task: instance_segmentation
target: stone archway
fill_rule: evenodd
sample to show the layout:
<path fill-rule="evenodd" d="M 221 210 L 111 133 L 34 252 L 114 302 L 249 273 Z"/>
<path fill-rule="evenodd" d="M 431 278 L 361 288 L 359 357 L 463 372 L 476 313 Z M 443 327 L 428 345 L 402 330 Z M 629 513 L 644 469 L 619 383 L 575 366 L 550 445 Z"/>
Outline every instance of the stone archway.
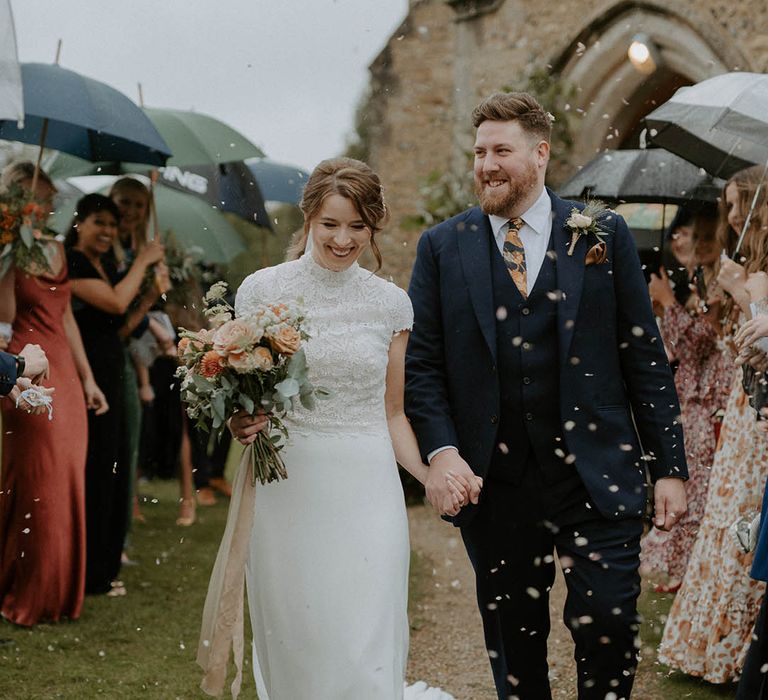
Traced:
<path fill-rule="evenodd" d="M 658 105 L 667 100 L 679 87 L 697 82 L 740 66 L 742 70 L 749 70 L 743 55 L 721 38 L 713 35 L 704 36 L 700 28 L 706 24 L 699 19 L 695 23 L 655 2 L 624 2 L 606 4 L 585 24 L 585 28 L 553 62 L 553 70 L 561 75 L 564 83 L 574 86 L 577 95 L 570 107 L 579 115 L 572 123 L 575 145 L 571 160 L 575 164 L 585 163 L 603 148 L 637 147 L 642 118 Z M 643 75 L 634 69 L 627 57 L 627 50 L 634 36 L 641 31 L 655 43 L 661 60 L 656 71 L 649 76 Z"/>

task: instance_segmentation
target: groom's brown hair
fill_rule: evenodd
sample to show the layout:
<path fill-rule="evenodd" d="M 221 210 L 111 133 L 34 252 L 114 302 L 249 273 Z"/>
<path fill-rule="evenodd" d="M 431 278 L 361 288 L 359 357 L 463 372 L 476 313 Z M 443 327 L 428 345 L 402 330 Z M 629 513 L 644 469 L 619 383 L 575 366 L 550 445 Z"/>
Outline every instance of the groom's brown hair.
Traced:
<path fill-rule="evenodd" d="M 551 125 L 552 117 L 531 94 L 524 92 L 513 92 L 505 93 L 497 92 L 484 99 L 472 112 L 472 122 L 475 129 L 486 120 L 495 121 L 517 121 L 522 129 L 529 135 L 538 139 L 550 142 L 552 129 Z"/>

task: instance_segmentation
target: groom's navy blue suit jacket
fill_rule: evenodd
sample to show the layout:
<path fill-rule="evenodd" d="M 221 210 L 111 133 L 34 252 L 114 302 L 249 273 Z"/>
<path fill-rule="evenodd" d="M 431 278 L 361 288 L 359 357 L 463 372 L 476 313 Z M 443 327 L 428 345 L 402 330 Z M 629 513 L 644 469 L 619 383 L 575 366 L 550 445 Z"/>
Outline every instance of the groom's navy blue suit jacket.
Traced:
<path fill-rule="evenodd" d="M 0 351 L 0 396 L 4 396 L 10 392 L 14 385 L 16 380 L 16 360 L 15 356 L 5 352 Z"/>
<path fill-rule="evenodd" d="M 580 236 L 571 255 L 567 255 L 572 233 L 565 223 L 573 208 L 583 209 L 584 204 L 562 200 L 549 190 L 553 210 L 552 245 L 555 254 L 557 287 L 562 296 L 557 306 L 558 362 L 550 371 L 559 373 L 559 410 L 565 451 L 575 459 L 575 467 L 599 511 L 608 519 L 638 517 L 646 503 L 646 467 L 652 480 L 669 476 L 687 478 L 679 404 L 633 239 L 622 217 L 608 211 L 600 221 L 608 257 L 602 264 L 585 265 L 586 252 L 598 241 L 593 235 Z M 406 411 L 417 436 L 423 457 L 441 446 L 454 445 L 476 474 L 486 476 L 497 441 L 500 392 L 497 365 L 496 311 L 494 307 L 491 268 L 491 246 L 495 245 L 488 218 L 476 206 L 426 231 L 420 239 L 409 291 L 416 315 L 406 357 Z M 474 507 L 466 507 L 453 521 L 460 526 L 473 516 Z"/>

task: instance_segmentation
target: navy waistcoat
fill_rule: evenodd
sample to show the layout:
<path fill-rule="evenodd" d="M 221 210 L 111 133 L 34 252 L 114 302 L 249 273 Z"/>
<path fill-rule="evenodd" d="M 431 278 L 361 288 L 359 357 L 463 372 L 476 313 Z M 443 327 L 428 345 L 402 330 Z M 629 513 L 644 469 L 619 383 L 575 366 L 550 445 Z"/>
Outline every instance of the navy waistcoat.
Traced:
<path fill-rule="evenodd" d="M 518 482 L 527 463 L 532 458 L 541 470 L 546 483 L 555 483 L 574 475 L 575 468 L 565 452 L 560 425 L 559 356 L 557 326 L 557 307 L 559 296 L 557 288 L 555 254 L 550 236 L 549 249 L 530 295 L 524 300 L 513 281 L 494 241 L 491 246 L 493 298 L 496 311 L 498 368 L 501 404 L 496 448 L 491 461 L 489 477 Z"/>

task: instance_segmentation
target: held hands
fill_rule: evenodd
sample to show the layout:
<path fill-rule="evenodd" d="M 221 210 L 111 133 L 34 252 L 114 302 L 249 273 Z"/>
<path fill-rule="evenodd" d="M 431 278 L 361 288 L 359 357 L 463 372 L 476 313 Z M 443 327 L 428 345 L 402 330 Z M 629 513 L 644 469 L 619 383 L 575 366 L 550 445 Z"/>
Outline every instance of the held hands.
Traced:
<path fill-rule="evenodd" d="M 660 530 L 668 531 L 687 513 L 687 503 L 684 484 L 683 480 L 672 477 L 658 479 L 655 485 L 654 492 L 654 508 L 655 512 L 653 520 L 655 526 Z"/>
<path fill-rule="evenodd" d="M 462 507 L 470 503 L 478 503 L 482 483 L 482 479 L 474 474 L 467 463 L 460 457 L 456 449 L 447 449 L 435 455 L 430 464 L 425 485 L 426 495 L 431 504 L 440 515 L 456 516 Z"/>
<path fill-rule="evenodd" d="M 243 445 L 248 445 L 255 441 L 258 434 L 269 426 L 269 418 L 263 410 L 259 410 L 255 415 L 248 414 L 243 411 L 236 412 L 227 422 L 228 426 L 233 437 Z"/>

